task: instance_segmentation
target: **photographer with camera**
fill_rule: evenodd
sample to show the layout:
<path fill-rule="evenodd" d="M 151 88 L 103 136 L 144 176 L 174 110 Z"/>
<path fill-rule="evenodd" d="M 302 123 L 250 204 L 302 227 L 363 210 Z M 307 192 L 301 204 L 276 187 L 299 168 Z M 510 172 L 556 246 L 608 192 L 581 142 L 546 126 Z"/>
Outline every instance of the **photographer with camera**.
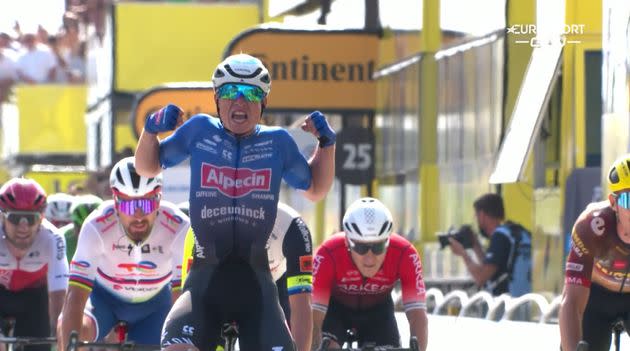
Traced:
<path fill-rule="evenodd" d="M 464 226 L 456 233 L 441 237 L 441 241 L 448 240 L 448 244 L 455 255 L 462 257 L 469 272 L 476 283 L 495 296 L 507 293 L 515 297 L 531 292 L 531 235 L 524 227 L 519 224 L 505 220 L 503 201 L 500 195 L 492 193 L 488 193 L 476 199 L 473 205 L 480 234 L 490 241 L 485 254 L 477 237 L 469 226 Z M 466 252 L 466 247 L 471 247 L 475 253 L 477 259 L 475 260 Z"/>

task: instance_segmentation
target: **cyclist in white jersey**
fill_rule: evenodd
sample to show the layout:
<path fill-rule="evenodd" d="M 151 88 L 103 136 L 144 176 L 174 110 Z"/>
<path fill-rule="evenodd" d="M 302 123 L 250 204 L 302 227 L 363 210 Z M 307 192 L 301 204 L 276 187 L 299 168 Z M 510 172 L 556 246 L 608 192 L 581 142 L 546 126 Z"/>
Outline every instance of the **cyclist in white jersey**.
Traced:
<path fill-rule="evenodd" d="M 133 157 L 128 157 L 118 162 L 112 170 L 109 180 L 115 199 L 105 202 L 86 219 L 80 233 L 76 251 L 70 265 L 70 285 L 61 320 L 61 339 L 66 339 L 72 330 L 81 330 L 81 338 L 85 340 L 102 340 L 119 321 L 126 321 L 129 340 L 142 344 L 159 344 L 161 327 L 173 301 L 179 296 L 181 284 L 181 265 L 184 239 L 189 226 L 189 218 L 173 204 L 161 200 L 162 175 L 151 178 L 142 177 L 136 174 Z M 65 349 L 67 340 L 60 340 L 60 346 Z"/>
<path fill-rule="evenodd" d="M 51 223 L 44 219 L 43 213 L 46 206 L 46 193 L 40 185 L 31 179 L 13 178 L 4 184 L 0 190 L 0 206 L 2 221 L 0 228 L 0 318 L 11 317 L 15 319 L 14 336 L 20 337 L 46 337 L 51 335 L 51 326 L 59 314 L 65 297 L 68 275 L 68 265 L 65 259 L 65 242 L 63 237 Z M 24 351 L 39 351 L 50 350 L 49 345 L 25 346 Z"/>

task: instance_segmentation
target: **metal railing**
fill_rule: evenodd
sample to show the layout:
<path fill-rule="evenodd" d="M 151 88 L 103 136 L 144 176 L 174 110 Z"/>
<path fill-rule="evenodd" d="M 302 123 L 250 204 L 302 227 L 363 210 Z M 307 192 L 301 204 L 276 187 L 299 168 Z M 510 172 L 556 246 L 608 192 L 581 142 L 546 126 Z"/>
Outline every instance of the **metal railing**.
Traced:
<path fill-rule="evenodd" d="M 431 288 L 426 291 L 427 313 L 435 315 L 450 315 L 462 317 L 475 317 L 497 321 L 512 321 L 516 320 L 547 324 L 557 324 L 561 296 L 550 296 L 540 293 L 529 293 L 519 297 L 512 297 L 506 293 L 499 296 L 493 296 L 485 291 L 480 291 L 470 296 L 463 290 L 453 290 L 444 295 L 442 291 L 436 288 Z M 396 305 L 401 305 L 402 295 L 394 292 L 393 297 Z"/>

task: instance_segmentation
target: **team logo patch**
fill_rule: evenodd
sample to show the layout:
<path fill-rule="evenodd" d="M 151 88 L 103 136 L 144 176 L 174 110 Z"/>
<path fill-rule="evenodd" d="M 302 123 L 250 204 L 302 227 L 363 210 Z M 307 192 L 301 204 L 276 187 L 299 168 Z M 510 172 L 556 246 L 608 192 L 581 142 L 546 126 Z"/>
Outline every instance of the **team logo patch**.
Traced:
<path fill-rule="evenodd" d="M 244 196 L 254 191 L 269 191 L 271 183 L 271 168 L 261 169 L 239 168 L 223 167 L 219 167 L 206 163 L 202 163 L 201 170 L 201 187 L 216 189 L 226 196 L 235 198 Z"/>
<path fill-rule="evenodd" d="M 157 266 L 154 262 L 148 261 L 141 261 L 137 263 L 122 263 L 118 264 L 118 268 L 120 268 L 127 271 L 128 272 L 148 272 L 152 271 L 157 268 Z"/>
<path fill-rule="evenodd" d="M 313 268 L 312 255 L 304 255 L 306 256 L 301 256 L 299 257 L 300 271 L 303 272 L 312 272 Z"/>

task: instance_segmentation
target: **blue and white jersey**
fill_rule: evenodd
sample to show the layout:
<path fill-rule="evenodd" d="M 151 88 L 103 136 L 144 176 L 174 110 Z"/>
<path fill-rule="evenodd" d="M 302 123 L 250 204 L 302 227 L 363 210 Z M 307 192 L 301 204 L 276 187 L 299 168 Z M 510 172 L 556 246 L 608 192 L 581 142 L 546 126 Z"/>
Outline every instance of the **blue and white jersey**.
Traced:
<path fill-rule="evenodd" d="M 281 128 L 258 125 L 253 133 L 245 137 L 235 137 L 224 128 L 219 119 L 207 115 L 199 114 L 188 120 L 169 137 L 160 143 L 160 161 L 163 168 L 171 167 L 190 157 L 190 214 L 192 227 L 196 236 L 194 262 L 217 262 L 233 253 L 255 265 L 268 267 L 266 244 L 275 222 L 279 192 L 282 178 L 292 187 L 305 190 L 311 186 L 311 172 L 308 163 L 287 131 Z"/>

